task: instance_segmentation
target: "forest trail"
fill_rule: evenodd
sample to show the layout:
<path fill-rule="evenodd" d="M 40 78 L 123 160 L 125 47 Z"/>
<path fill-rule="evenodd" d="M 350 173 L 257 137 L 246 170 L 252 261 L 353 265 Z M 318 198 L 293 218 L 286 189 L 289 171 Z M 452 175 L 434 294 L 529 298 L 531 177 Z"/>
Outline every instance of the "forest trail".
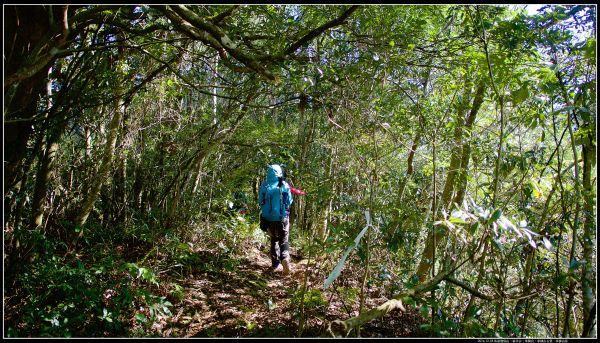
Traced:
<path fill-rule="evenodd" d="M 271 270 L 267 252 L 254 247 L 245 250 L 245 257 L 234 260 L 228 258 L 219 258 L 205 251 L 196 251 L 199 258 L 214 267 L 204 267 L 189 274 L 180 284 L 183 288 L 184 299 L 171 308 L 172 316 L 167 320 L 156 321 L 153 328 L 153 332 L 161 332 L 162 337 L 298 337 L 299 313 L 299 297 L 303 282 L 306 260 L 292 253 L 292 269 L 289 275 L 284 276 Z M 309 292 L 305 295 L 305 324 L 301 337 L 328 337 L 327 328 L 329 321 L 337 319 L 344 319 L 357 314 L 357 310 L 349 311 L 347 307 L 358 308 L 340 300 L 338 291 L 321 292 L 324 274 L 317 271 L 311 271 L 308 283 Z M 395 311 L 380 319 L 367 324 L 361 332 L 361 337 L 415 337 L 424 336 L 419 331 L 420 318 L 416 310 L 405 312 Z M 366 308 L 379 305 L 387 299 L 371 297 L 366 301 Z"/>
<path fill-rule="evenodd" d="M 310 4 L 127 4 L 34 5 L 5 5 L 4 116 L 4 335 L 9 338 L 110 337 L 328 337 L 328 323 L 365 324 L 350 337 L 541 338 L 597 337 L 597 7 L 591 4 L 400 4 L 394 5 Z M 282 176 L 306 194 L 290 197 L 290 251 L 299 270 L 280 280 L 269 271 L 268 238 L 260 229 L 260 186 L 274 163 L 282 167 Z M 395 310 L 372 322 L 399 302 L 385 302 L 400 297 L 407 311 Z M 322 289 L 329 274 L 334 283 Z M 303 264 L 310 254 L 317 262 Z"/>

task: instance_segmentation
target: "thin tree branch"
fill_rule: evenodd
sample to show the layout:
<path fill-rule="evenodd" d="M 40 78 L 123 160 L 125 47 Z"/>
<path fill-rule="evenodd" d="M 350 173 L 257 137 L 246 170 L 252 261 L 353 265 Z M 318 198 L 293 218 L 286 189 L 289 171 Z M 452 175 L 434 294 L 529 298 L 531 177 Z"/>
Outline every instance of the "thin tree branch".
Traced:
<path fill-rule="evenodd" d="M 457 280 L 451 276 L 447 276 L 444 280 L 445 280 L 451 283 L 464 289 L 475 296 L 485 300 L 492 301 L 495 299 L 493 297 L 482 293 L 474 289 L 468 285 L 462 282 Z"/>
<path fill-rule="evenodd" d="M 288 55 L 293 53 L 299 48 L 303 45 L 307 43 L 329 29 L 342 24 L 350 15 L 360 7 L 359 5 L 352 5 L 342 13 L 342 15 L 337 18 L 330 21 L 312 30 L 304 36 L 294 43 L 289 46 L 284 52 L 284 55 Z"/>
<path fill-rule="evenodd" d="M 230 16 L 231 16 L 232 13 L 240 7 L 240 5 L 234 5 L 229 8 L 221 13 L 218 14 L 212 18 L 208 19 L 214 24 L 218 24 L 226 18 Z"/>

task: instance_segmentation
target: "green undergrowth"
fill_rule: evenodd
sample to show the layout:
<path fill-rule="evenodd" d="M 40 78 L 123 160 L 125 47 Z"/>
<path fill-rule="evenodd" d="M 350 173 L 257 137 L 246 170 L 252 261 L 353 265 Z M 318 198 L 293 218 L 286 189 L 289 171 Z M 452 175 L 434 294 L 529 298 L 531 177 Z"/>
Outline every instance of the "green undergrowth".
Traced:
<path fill-rule="evenodd" d="M 218 274 L 224 271 L 235 272 L 239 267 L 240 261 L 237 257 L 245 252 L 248 247 L 260 245 L 264 238 L 258 226 L 242 216 L 225 216 L 211 226 L 209 231 L 206 227 L 188 227 L 179 231 L 167 230 L 142 222 L 123 227 L 101 228 L 92 222 L 83 229 L 90 233 L 82 239 L 76 249 L 71 249 L 60 239 L 38 232 L 22 238 L 36 239 L 38 244 L 34 244 L 28 260 L 11 269 L 12 273 L 5 275 L 5 337 L 146 337 L 156 335 L 151 329 L 153 325 L 173 315 L 173 310 L 186 297 L 182 284 L 185 278 L 204 273 Z M 211 232 L 210 237 L 203 237 L 202 231 Z M 194 243 L 185 237 L 195 236 Z"/>

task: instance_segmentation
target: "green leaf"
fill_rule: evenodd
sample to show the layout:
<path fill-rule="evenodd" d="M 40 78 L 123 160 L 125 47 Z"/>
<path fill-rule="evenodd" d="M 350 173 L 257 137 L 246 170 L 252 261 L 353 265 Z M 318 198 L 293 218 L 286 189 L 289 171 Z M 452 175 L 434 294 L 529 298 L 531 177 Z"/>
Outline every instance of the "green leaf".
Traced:
<path fill-rule="evenodd" d="M 452 223 L 463 224 L 467 224 L 467 223 L 464 219 L 455 217 L 450 217 L 449 220 Z"/>
<path fill-rule="evenodd" d="M 593 37 L 589 37 L 591 38 L 588 38 L 585 46 L 583 49 L 584 53 L 584 57 L 587 59 L 595 60 L 596 56 L 596 41 Z"/>
<path fill-rule="evenodd" d="M 494 222 L 498 220 L 502 214 L 502 211 L 498 209 L 499 210 L 495 210 L 492 215 L 489 222 L 490 223 Z"/>
<path fill-rule="evenodd" d="M 420 312 L 423 317 L 427 318 L 429 316 L 430 310 L 429 312 L 429 307 L 425 306 L 423 306 L 420 308 Z"/>
<path fill-rule="evenodd" d="M 188 251 L 190 250 L 190 246 L 186 243 L 180 243 L 177 245 L 177 249 L 179 250 Z"/>
<path fill-rule="evenodd" d="M 471 234 L 475 234 L 477 231 L 479 227 L 479 222 L 476 222 L 468 228 L 468 230 Z"/>
<path fill-rule="evenodd" d="M 419 327 L 421 330 L 426 331 L 430 330 L 431 326 L 431 324 L 421 324 Z"/>
<path fill-rule="evenodd" d="M 530 185 L 532 186 L 533 194 L 536 198 L 540 198 L 543 194 L 538 185 L 534 180 L 530 180 Z"/>
<path fill-rule="evenodd" d="M 558 277 L 554 278 L 553 282 L 555 287 L 558 287 L 567 285 L 568 280 L 567 279 L 567 274 L 563 273 L 561 273 Z"/>
<path fill-rule="evenodd" d="M 514 106 L 518 105 L 524 101 L 528 98 L 529 94 L 527 83 L 525 83 L 516 91 L 512 93 L 513 100 Z"/>
<path fill-rule="evenodd" d="M 146 323 L 148 320 L 146 316 L 143 314 L 139 313 L 135 315 L 135 319 L 140 323 Z"/>
<path fill-rule="evenodd" d="M 569 269 L 571 270 L 575 270 L 581 266 L 583 264 L 579 261 L 574 259 L 570 262 Z"/>

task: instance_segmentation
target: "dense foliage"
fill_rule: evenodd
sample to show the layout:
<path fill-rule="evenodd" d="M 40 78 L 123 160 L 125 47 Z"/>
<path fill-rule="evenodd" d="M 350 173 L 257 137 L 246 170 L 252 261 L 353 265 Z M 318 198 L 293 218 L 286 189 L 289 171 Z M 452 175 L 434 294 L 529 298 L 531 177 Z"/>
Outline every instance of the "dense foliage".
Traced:
<path fill-rule="evenodd" d="M 269 163 L 283 164 L 290 182 L 308 193 L 293 205 L 291 247 L 328 280 L 327 285 L 303 281 L 289 294 L 299 329 L 290 335 L 309 335 L 303 326 L 313 313 L 327 307 L 330 293 L 346 299 L 351 308 L 345 317 L 332 319 L 323 334 L 359 335 L 370 321 L 396 309 L 420 309 L 426 334 L 441 337 L 595 337 L 596 328 L 596 6 L 544 6 L 531 16 L 522 8 L 486 5 L 401 5 L 389 6 L 307 5 L 117 6 L 4 5 L 4 337 L 77 336 L 170 336 L 154 324 L 175 316 L 186 295 L 179 278 L 219 270 L 236 271 L 245 252 L 264 243 L 258 224 L 257 190 Z M 388 299 L 372 309 L 367 302 L 375 288 Z M 355 281 L 352 287 L 340 286 L 340 279 Z"/>

